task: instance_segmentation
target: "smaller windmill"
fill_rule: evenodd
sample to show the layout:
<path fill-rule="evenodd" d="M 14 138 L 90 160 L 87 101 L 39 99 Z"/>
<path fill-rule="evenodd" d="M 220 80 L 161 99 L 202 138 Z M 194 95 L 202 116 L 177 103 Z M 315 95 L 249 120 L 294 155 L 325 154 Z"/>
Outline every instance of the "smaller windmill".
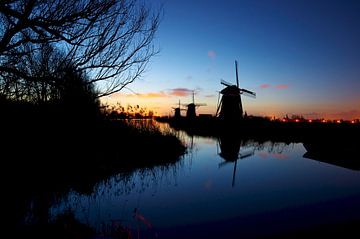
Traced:
<path fill-rule="evenodd" d="M 207 105 L 203 103 L 199 103 L 195 104 L 195 91 L 193 91 L 192 94 L 192 103 L 183 105 L 187 107 L 186 117 L 189 118 L 191 118 L 192 119 L 196 117 L 196 107 L 205 106 Z"/>
<path fill-rule="evenodd" d="M 180 101 L 179 99 L 178 107 L 174 108 L 176 107 L 171 108 L 173 109 L 175 113 L 174 114 L 174 118 L 181 118 L 181 111 L 183 110 L 187 110 L 182 108 L 181 107 Z"/>
<path fill-rule="evenodd" d="M 243 118 L 243 110 L 241 98 L 241 94 L 243 94 L 255 98 L 257 93 L 239 87 L 238 70 L 238 66 L 237 61 L 235 61 L 236 79 L 236 86 L 221 79 L 221 84 L 227 86 L 222 90 L 220 92 L 222 95 L 221 101 L 218 105 L 216 114 L 219 118 L 227 120 L 237 120 Z"/>

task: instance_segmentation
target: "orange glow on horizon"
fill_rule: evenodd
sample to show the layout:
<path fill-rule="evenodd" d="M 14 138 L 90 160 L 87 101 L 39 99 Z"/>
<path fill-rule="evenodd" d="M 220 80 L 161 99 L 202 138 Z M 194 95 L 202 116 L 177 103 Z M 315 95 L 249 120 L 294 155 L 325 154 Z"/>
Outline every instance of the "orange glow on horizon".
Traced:
<path fill-rule="evenodd" d="M 359 119 L 360 117 L 360 110 L 350 110 L 360 108 L 350 105 L 342 111 L 337 111 L 324 105 L 319 106 L 313 110 L 304 106 L 300 105 L 291 106 L 291 104 L 284 105 L 276 103 L 272 104 L 268 102 L 261 107 L 260 103 L 251 101 L 247 102 L 245 101 L 243 104 L 244 109 L 250 117 L 250 115 L 265 117 L 269 117 L 271 119 L 281 119 L 286 115 L 290 116 L 295 115 L 303 116 L 307 120 L 318 121 L 325 120 L 324 122 L 332 121 L 341 119 L 349 121 Z M 102 98 L 100 102 L 110 105 L 115 105 L 120 104 L 124 107 L 131 105 L 138 105 L 143 108 L 153 111 L 155 116 L 172 116 L 174 113 L 173 108 L 178 106 L 179 99 L 181 100 L 181 104 L 190 103 L 192 91 L 185 88 L 175 88 L 162 91 L 139 93 L 127 93 L 121 92 Z M 217 99 L 210 99 L 205 96 L 198 94 L 195 101 L 208 104 L 204 107 L 198 107 L 196 110 L 198 114 L 210 114 L 215 115 L 217 102 Z M 188 94 L 187 96 L 180 97 L 177 95 L 185 95 Z M 322 107 L 324 111 L 319 111 Z M 185 111 L 181 114 L 185 116 Z"/>

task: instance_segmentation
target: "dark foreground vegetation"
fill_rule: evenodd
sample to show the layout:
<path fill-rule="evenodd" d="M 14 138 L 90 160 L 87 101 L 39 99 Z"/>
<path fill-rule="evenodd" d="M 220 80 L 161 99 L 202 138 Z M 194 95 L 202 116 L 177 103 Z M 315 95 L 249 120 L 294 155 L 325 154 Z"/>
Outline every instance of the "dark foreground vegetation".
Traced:
<path fill-rule="evenodd" d="M 62 238 L 71 238 L 72 231 L 64 231 L 65 224 L 73 223 L 74 230 L 81 230 L 75 233 L 82 233 L 72 238 L 80 238 L 92 230 L 77 223 L 70 213 L 59 219 L 61 225 L 49 224 L 48 209 L 57 199 L 71 190 L 77 191 L 81 193 L 90 193 L 96 183 L 118 173 L 129 173 L 137 169 L 171 164 L 176 162 L 185 151 L 184 147 L 174 135 L 161 133 L 151 120 L 134 123 L 134 121 L 116 121 L 107 119 L 95 104 L 83 104 L 81 109 L 72 107 L 62 102 L 53 102 L 45 104 L 35 104 L 28 102 L 2 100 L 0 107 L 2 112 L 0 123 L 2 142 L 1 149 L 2 167 L 7 176 L 3 178 L 4 187 L 3 195 L 6 195 L 6 204 L 9 214 L 6 214 L 6 221 L 10 224 L 11 232 L 18 236 L 32 236 L 48 238 L 53 238 L 58 235 Z M 32 215 L 33 219 L 26 219 L 28 213 Z"/>
<path fill-rule="evenodd" d="M 99 102 L 100 97 L 109 95 L 121 90 L 141 76 L 148 62 L 158 51 L 152 42 L 159 24 L 161 13 L 138 0 L 71 0 L 17 1 L 0 1 L 0 117 L 2 172 L 4 185 L 2 195 L 5 195 L 7 212 L 3 217 L 9 225 L 11 237 L 78 238 L 91 235 L 92 230 L 80 225 L 70 213 L 59 219 L 59 226 L 49 224 L 48 211 L 49 206 L 57 198 L 70 190 L 86 193 L 90 191 L 97 182 L 119 172 L 130 172 L 137 168 L 169 164 L 177 161 L 185 149 L 175 136 L 162 134 L 152 126 L 130 126 L 126 123 L 110 120 Z M 65 233 L 65 226 L 70 234 Z M 80 231 L 87 232 L 82 235 Z"/>

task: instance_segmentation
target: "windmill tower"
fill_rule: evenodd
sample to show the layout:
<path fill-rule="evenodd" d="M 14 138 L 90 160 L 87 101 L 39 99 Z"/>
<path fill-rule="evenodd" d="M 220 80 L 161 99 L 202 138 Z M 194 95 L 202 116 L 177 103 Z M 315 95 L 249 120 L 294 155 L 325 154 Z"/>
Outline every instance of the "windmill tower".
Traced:
<path fill-rule="evenodd" d="M 191 118 L 192 119 L 196 117 L 196 107 L 202 106 L 206 106 L 206 104 L 201 103 L 195 104 L 195 98 L 194 100 L 195 91 L 193 91 L 192 94 L 192 103 L 185 105 L 183 105 L 187 107 L 186 117 L 189 118 Z"/>
<path fill-rule="evenodd" d="M 222 95 L 221 101 L 218 105 L 216 115 L 220 118 L 226 120 L 238 120 L 243 118 L 243 110 L 241 98 L 241 94 L 256 98 L 256 94 L 253 92 L 245 89 L 239 88 L 238 70 L 238 66 L 237 61 L 235 61 L 236 79 L 236 85 L 233 85 L 221 79 L 221 84 L 227 86 L 222 90 L 220 92 Z"/>
<path fill-rule="evenodd" d="M 181 108 L 180 100 L 179 99 L 178 107 L 174 108 L 173 106 L 174 114 L 174 118 L 178 118 L 177 119 L 181 118 L 181 111 L 184 110 L 186 110 Z"/>

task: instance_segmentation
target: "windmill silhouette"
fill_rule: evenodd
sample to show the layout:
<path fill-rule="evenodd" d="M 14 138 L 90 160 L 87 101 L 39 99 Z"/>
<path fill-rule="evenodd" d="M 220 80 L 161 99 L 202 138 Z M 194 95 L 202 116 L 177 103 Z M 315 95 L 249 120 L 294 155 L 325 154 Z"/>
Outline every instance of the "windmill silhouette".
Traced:
<path fill-rule="evenodd" d="M 193 91 L 192 94 L 192 103 L 188 104 L 185 104 L 183 105 L 187 107 L 186 117 L 189 118 L 195 118 L 196 116 L 196 107 L 205 106 L 207 105 L 203 103 L 199 103 L 195 104 L 195 91 Z"/>
<path fill-rule="evenodd" d="M 221 79 L 221 84 L 227 86 L 219 92 L 223 95 L 222 96 L 221 100 L 218 105 L 216 114 L 219 118 L 227 120 L 237 120 L 243 118 L 243 108 L 242 104 L 241 95 L 242 94 L 255 98 L 257 93 L 239 87 L 238 70 L 238 64 L 235 60 L 236 80 L 236 86 Z"/>
<path fill-rule="evenodd" d="M 179 99 L 178 107 L 172 107 L 172 108 L 174 111 L 174 118 L 181 118 L 181 111 L 183 110 L 187 110 L 182 108 L 181 107 L 180 101 Z"/>
<path fill-rule="evenodd" d="M 241 139 L 236 138 L 228 137 L 223 136 L 218 138 L 218 143 L 220 147 L 220 154 L 218 151 L 218 155 L 226 161 L 219 163 L 219 168 L 222 167 L 231 162 L 235 163 L 234 164 L 232 179 L 232 187 L 236 186 L 235 185 L 235 180 L 237 164 L 238 159 L 244 159 L 248 157 L 253 156 L 255 151 L 254 150 L 248 151 L 241 151 L 241 147 L 242 145 L 243 147 L 244 143 Z"/>

